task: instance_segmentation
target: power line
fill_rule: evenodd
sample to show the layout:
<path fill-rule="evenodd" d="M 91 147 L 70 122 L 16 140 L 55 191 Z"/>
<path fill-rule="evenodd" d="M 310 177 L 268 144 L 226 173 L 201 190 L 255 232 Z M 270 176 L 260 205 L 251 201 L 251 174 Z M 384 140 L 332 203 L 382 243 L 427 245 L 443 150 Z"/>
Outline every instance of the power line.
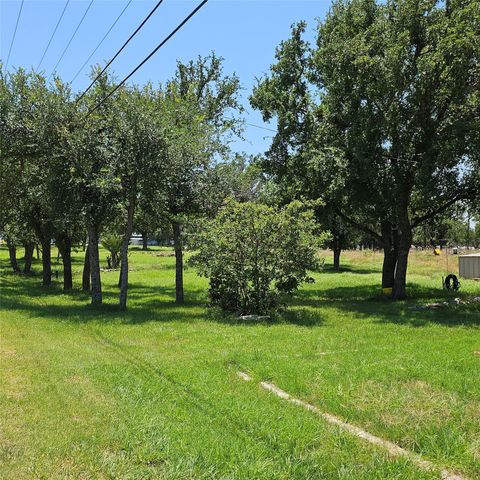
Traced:
<path fill-rule="evenodd" d="M 48 79 L 48 81 L 56 70 L 57 67 L 63 58 L 70 45 L 84 20 L 92 4 L 93 4 L 94 0 L 90 0 L 90 1 L 84 13 L 70 39 L 60 57 L 52 71 Z"/>
<path fill-rule="evenodd" d="M 93 85 L 102 75 L 110 65 L 117 57 L 132 39 L 144 25 L 158 8 L 163 2 L 163 0 L 159 0 L 155 6 L 137 28 L 130 36 L 126 41 L 111 59 L 100 72 L 93 80 L 87 88 L 80 96 L 77 100 L 77 102 L 80 101 Z"/>
<path fill-rule="evenodd" d="M 266 127 L 254 124 L 246 122 L 242 122 L 246 125 L 254 127 L 260 129 L 266 130 L 272 132 L 277 133 L 277 130 L 276 130 Z"/>
<path fill-rule="evenodd" d="M 57 31 L 57 30 L 66 10 L 70 1 L 71 0 L 67 0 L 61 14 L 59 18 L 52 34 L 44 51 L 38 65 L 36 69 L 38 71 L 41 64 L 43 60 Z"/>
<path fill-rule="evenodd" d="M 260 129 L 266 130 L 272 132 L 277 133 L 277 130 L 272 129 L 268 127 L 262 126 L 255 124 L 243 121 L 241 123 L 244 125 L 246 125 Z M 228 117 L 225 119 L 235 121 L 235 119 L 233 118 L 228 118 Z"/>
<path fill-rule="evenodd" d="M 98 49 L 107 37 L 111 31 L 115 26 L 126 10 L 129 6 L 133 0 L 129 0 L 126 5 L 122 10 L 108 30 L 95 48 L 77 72 L 73 78 L 70 83 L 73 83 L 78 76 L 87 64 Z"/>
<path fill-rule="evenodd" d="M 5 66 L 5 70 L 7 66 L 8 65 L 12 49 L 16 35 L 18 26 L 22 11 L 24 2 L 24 0 L 22 0 L 21 3 L 20 8 L 18 13 L 14 31 L 8 53 L 7 60 Z"/>
<path fill-rule="evenodd" d="M 110 97 L 132 76 L 164 45 L 206 4 L 209 0 L 203 0 L 171 33 L 161 41 L 149 55 L 139 64 L 115 87 L 94 107 L 87 112 L 87 117 L 97 109 Z"/>

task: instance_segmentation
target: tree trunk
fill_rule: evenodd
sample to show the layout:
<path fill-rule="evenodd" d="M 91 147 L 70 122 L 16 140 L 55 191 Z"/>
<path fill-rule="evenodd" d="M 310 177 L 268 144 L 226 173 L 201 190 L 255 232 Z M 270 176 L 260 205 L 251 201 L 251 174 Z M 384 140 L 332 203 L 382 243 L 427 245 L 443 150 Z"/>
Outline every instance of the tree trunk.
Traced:
<path fill-rule="evenodd" d="M 471 216 L 470 218 L 470 213 L 468 210 L 467 215 L 467 230 L 466 241 L 466 245 L 469 250 L 470 247 L 470 222 Z"/>
<path fill-rule="evenodd" d="M 181 225 L 177 222 L 173 221 L 172 223 L 174 246 L 176 262 L 176 302 L 181 304 L 184 300 L 183 279 L 183 250 L 181 238 Z"/>
<path fill-rule="evenodd" d="M 384 248 L 384 255 L 382 271 L 382 288 L 393 288 L 394 284 L 396 263 L 397 263 L 397 256 L 398 252 L 388 247 Z"/>
<path fill-rule="evenodd" d="M 71 251 L 71 238 L 67 235 L 62 235 L 59 239 L 57 246 L 62 257 L 63 267 L 64 290 L 71 290 L 73 286 L 72 272 Z"/>
<path fill-rule="evenodd" d="M 335 271 L 339 271 L 340 269 L 340 261 L 341 249 L 341 242 L 338 236 L 334 236 L 333 241 L 333 266 Z"/>
<path fill-rule="evenodd" d="M 341 248 L 339 247 L 334 249 L 334 269 L 335 271 L 339 271 L 340 269 L 340 262 Z"/>
<path fill-rule="evenodd" d="M 142 235 L 142 240 L 143 244 L 142 246 L 142 250 L 148 250 L 148 239 L 147 232 L 143 232 Z"/>
<path fill-rule="evenodd" d="M 117 283 L 118 288 L 121 288 L 122 283 L 122 279 L 123 271 L 122 273 L 123 265 L 123 264 L 121 260 L 120 261 L 120 268 L 118 280 L 118 285 Z"/>
<path fill-rule="evenodd" d="M 102 292 L 100 270 L 99 253 L 99 249 L 98 245 L 99 241 L 98 231 L 95 225 L 89 225 L 88 229 L 89 243 L 88 247 L 89 253 L 91 288 L 91 305 L 98 305 L 102 304 Z"/>
<path fill-rule="evenodd" d="M 120 278 L 120 283 L 119 306 L 121 310 L 126 310 L 127 306 L 128 280 L 128 247 L 133 228 L 133 224 L 135 205 L 134 201 L 131 199 L 127 208 L 127 220 L 124 235 L 120 252 L 121 263 Z"/>
<path fill-rule="evenodd" d="M 41 240 L 42 252 L 42 285 L 47 286 L 51 285 L 52 276 L 51 263 L 51 239 L 50 235 L 44 234 Z"/>
<path fill-rule="evenodd" d="M 384 252 L 384 257 L 382 271 L 382 288 L 393 288 L 394 285 L 395 273 L 398 255 L 398 236 L 397 231 L 390 222 L 383 222 L 381 226 L 382 240 L 382 244 Z"/>
<path fill-rule="evenodd" d="M 407 227 L 402 230 L 399 243 L 398 255 L 395 273 L 395 278 L 393 288 L 392 299 L 399 300 L 406 298 L 406 282 L 408 262 L 408 257 L 411 245 L 412 238 L 412 234 L 408 227 Z"/>
<path fill-rule="evenodd" d="M 30 274 L 31 272 L 31 266 L 32 264 L 35 245 L 33 242 L 25 242 L 24 245 L 25 250 L 24 261 L 24 266 L 23 273 L 26 274 Z"/>
<path fill-rule="evenodd" d="M 82 278 L 82 290 L 85 291 L 90 291 L 90 262 L 89 249 L 88 244 L 85 251 L 85 253 L 84 264 Z"/>
<path fill-rule="evenodd" d="M 7 236 L 7 239 L 6 239 L 9 252 L 9 257 L 11 266 L 15 274 L 20 273 L 20 269 L 18 263 L 16 253 L 16 246 Z"/>

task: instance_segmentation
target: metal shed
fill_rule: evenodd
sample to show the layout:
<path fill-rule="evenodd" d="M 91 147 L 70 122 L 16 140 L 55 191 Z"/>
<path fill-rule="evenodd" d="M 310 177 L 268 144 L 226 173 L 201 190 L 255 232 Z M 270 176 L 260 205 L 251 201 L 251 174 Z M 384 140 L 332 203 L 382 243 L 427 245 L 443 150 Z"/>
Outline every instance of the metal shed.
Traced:
<path fill-rule="evenodd" d="M 480 253 L 475 254 L 460 255 L 458 258 L 459 264 L 459 275 L 464 278 L 480 278 Z"/>

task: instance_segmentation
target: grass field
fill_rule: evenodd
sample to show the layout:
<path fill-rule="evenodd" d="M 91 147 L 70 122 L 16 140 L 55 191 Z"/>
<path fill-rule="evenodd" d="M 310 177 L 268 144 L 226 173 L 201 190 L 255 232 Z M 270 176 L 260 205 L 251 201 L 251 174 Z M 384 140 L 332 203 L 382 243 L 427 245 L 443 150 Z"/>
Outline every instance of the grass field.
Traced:
<path fill-rule="evenodd" d="M 287 310 L 270 323 L 242 324 L 205 308 L 207 283 L 188 268 L 185 277 L 187 303 L 178 307 L 174 302 L 174 259 L 136 250 L 131 252 L 131 287 L 127 314 L 116 311 L 118 273 L 103 273 L 106 303 L 100 310 L 88 306 L 88 296 L 78 291 L 81 277 L 82 251 L 75 256 L 74 271 L 77 291 L 64 295 L 59 279 L 49 290 L 39 286 L 42 278 L 10 275 L 6 251 L 2 249 L 0 348 L 0 479 L 436 479 L 440 473 L 422 471 L 408 460 L 391 458 L 383 451 L 327 424 L 320 418 L 261 389 L 257 382 L 268 379 L 284 390 L 381 437 L 394 442 L 468 478 L 480 479 L 480 355 L 480 304 L 430 311 L 413 311 L 408 306 L 437 301 L 448 297 L 480 295 L 480 282 L 463 281 L 461 292 L 450 295 L 440 289 L 446 258 L 432 256 L 430 252 L 412 253 L 409 276 L 411 297 L 405 302 L 392 303 L 379 295 L 381 255 L 370 252 L 351 252 L 343 255 L 344 271 L 333 274 L 327 261 L 326 271 L 314 275 L 317 282 L 303 287 Z M 238 370 L 248 372 L 255 381 L 244 382 L 237 378 Z"/>

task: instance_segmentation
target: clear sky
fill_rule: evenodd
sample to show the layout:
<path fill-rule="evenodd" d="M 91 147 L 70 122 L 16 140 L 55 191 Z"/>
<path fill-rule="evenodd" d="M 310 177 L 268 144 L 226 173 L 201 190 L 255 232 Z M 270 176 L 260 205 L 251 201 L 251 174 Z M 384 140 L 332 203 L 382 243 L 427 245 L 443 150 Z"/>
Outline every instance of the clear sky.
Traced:
<path fill-rule="evenodd" d="M 266 72 L 274 59 L 275 48 L 281 40 L 288 38 L 291 24 L 303 19 L 309 24 L 308 38 L 313 40 L 316 18 L 324 18 L 330 4 L 330 0 L 210 0 L 153 58 L 138 71 L 132 79 L 134 83 L 161 82 L 173 75 L 176 59 L 187 61 L 214 51 L 225 59 L 225 73 L 236 73 L 241 81 L 243 103 L 247 110 L 244 117 L 247 122 L 264 126 L 259 112 L 254 112 L 248 104 L 248 97 L 256 78 Z M 17 67 L 36 68 L 67 0 L 25 0 L 9 62 L 8 69 Z M 120 80 L 131 71 L 201 0 L 165 0 L 153 16 L 110 67 Z M 85 18 L 57 70 L 64 81 L 70 82 L 129 0 L 94 0 Z M 157 0 L 133 0 L 109 35 L 89 63 L 105 63 L 118 49 L 155 5 Z M 91 0 L 71 0 L 40 68 L 49 76 Z M 0 48 L 2 62 L 6 61 L 22 0 L 0 0 Z M 235 143 L 235 150 L 259 154 L 268 148 L 271 132 L 246 126 L 245 135 L 246 141 Z M 88 65 L 71 84 L 74 90 L 84 89 L 88 84 Z"/>

